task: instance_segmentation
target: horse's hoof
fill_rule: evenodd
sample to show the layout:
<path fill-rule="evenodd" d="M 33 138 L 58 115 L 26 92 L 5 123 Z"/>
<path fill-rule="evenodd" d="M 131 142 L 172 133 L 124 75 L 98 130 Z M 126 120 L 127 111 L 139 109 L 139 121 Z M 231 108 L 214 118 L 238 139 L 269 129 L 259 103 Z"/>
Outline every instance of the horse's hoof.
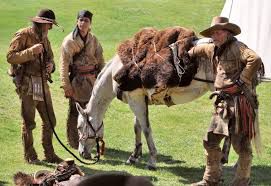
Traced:
<path fill-rule="evenodd" d="M 32 164 L 36 164 L 37 165 L 41 164 L 41 161 L 38 159 L 33 159 L 31 160 L 30 158 L 27 162 L 27 163 Z"/>
<path fill-rule="evenodd" d="M 135 159 L 131 159 L 129 158 L 126 162 L 125 164 L 128 165 L 134 165 L 137 161 Z"/>
<path fill-rule="evenodd" d="M 147 165 L 146 167 L 148 170 L 155 171 L 157 170 L 157 167 L 152 165 Z"/>

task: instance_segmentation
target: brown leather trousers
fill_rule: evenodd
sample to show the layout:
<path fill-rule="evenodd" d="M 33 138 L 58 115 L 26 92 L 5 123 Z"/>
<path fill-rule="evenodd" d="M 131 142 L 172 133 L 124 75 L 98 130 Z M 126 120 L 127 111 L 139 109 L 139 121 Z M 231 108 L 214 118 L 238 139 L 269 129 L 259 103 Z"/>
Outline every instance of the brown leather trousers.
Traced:
<path fill-rule="evenodd" d="M 219 134 L 215 134 L 212 132 L 208 132 L 207 135 L 207 141 L 205 140 L 203 141 L 204 147 L 206 151 L 206 156 L 207 162 L 205 172 L 203 178 L 203 179 L 211 182 L 218 183 L 221 178 L 222 172 L 221 159 L 222 155 L 221 151 L 220 144 L 224 136 Z M 248 137 L 241 135 L 243 134 L 237 134 L 233 133 L 230 135 L 232 144 L 234 150 L 238 155 L 239 157 L 234 179 L 232 185 L 236 185 L 235 183 L 246 180 L 244 181 L 248 183 L 249 183 L 250 177 L 251 168 L 252 154 L 252 150 L 250 141 Z"/>
<path fill-rule="evenodd" d="M 33 95 L 21 95 L 21 114 L 23 119 L 22 132 L 22 139 L 24 150 L 24 157 L 26 161 L 31 162 L 37 160 L 38 157 L 33 145 L 33 137 L 32 130 L 36 128 L 35 117 L 36 108 L 42 120 L 42 139 L 41 137 L 42 145 L 44 150 L 45 160 L 52 161 L 58 158 L 55 154 L 52 142 L 53 133 L 47 113 L 46 107 L 44 101 L 39 101 L 33 100 Z M 56 120 L 53 108 L 50 92 L 46 90 L 46 97 L 48 112 L 51 122 L 52 126 L 55 127 L 56 125 Z"/>

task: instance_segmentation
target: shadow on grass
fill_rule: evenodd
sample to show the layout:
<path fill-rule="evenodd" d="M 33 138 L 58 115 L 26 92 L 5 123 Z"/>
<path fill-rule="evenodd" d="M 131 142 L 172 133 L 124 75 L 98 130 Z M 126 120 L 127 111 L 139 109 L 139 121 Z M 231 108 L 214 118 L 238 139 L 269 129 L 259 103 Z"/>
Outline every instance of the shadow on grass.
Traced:
<path fill-rule="evenodd" d="M 271 168 L 270 166 L 260 165 L 253 165 L 251 169 L 251 177 L 252 185 L 266 185 L 270 186 L 271 184 L 271 176 L 270 171 L 271 173 Z M 232 180 L 234 178 L 234 174 L 235 172 L 232 166 L 227 166 L 223 168 L 223 176 L 226 181 L 228 180 Z M 229 183 L 230 183 L 230 181 L 226 182 Z"/>
<path fill-rule="evenodd" d="M 123 165 L 129 157 L 131 153 L 131 152 L 124 151 L 116 149 L 108 148 L 107 147 L 105 154 L 106 159 L 105 160 L 101 160 L 97 163 L 102 164 L 109 164 L 113 166 L 119 165 Z M 107 171 L 92 169 L 88 167 L 84 166 L 80 166 L 81 170 L 87 175 L 90 175 L 102 173 L 107 173 L 118 172 L 120 171 Z M 167 156 L 159 154 L 157 157 L 159 161 L 161 161 L 167 164 L 177 164 L 184 163 L 183 161 L 175 160 L 170 156 Z M 135 165 L 131 165 L 139 169 L 146 169 L 146 167 L 148 159 L 148 154 L 143 154 L 143 157 L 141 157 L 141 161 L 137 162 Z M 144 177 L 153 182 L 159 181 L 158 180 L 158 178 L 154 176 L 144 176 Z M 157 167 L 160 169 L 165 169 L 162 167 Z M 126 173 L 128 172 L 123 172 Z"/>
<path fill-rule="evenodd" d="M 131 154 L 131 152 L 129 152 L 117 149 L 107 148 L 105 154 L 106 160 L 101 160 L 101 164 L 120 165 L 125 164 L 125 163 Z M 157 159 L 160 163 L 161 162 L 172 165 L 173 164 L 178 164 L 185 163 L 184 161 L 176 160 L 172 159 L 172 156 L 168 156 L 160 154 L 157 155 Z M 140 161 L 136 163 L 136 167 L 139 168 L 145 169 L 149 156 L 149 154 L 147 153 L 143 153 L 143 155 L 140 160 Z M 117 156 L 117 160 L 116 158 Z"/>
<path fill-rule="evenodd" d="M 106 171 L 102 170 L 92 169 L 88 167 L 82 166 L 80 166 L 80 169 L 85 173 L 85 177 L 86 176 L 97 174 L 110 173 L 123 174 L 121 175 L 125 174 L 123 175 L 127 174 L 125 175 L 131 175 L 131 174 L 125 171 Z M 151 176 L 142 176 L 151 181 L 155 181 L 154 182 L 158 180 L 157 177 Z"/>
<path fill-rule="evenodd" d="M 174 167 L 169 167 L 163 168 L 166 170 L 176 175 L 176 176 L 180 176 L 179 182 L 183 184 L 190 184 L 194 182 L 200 181 L 202 178 L 203 173 L 204 171 L 204 167 L 188 167 L 176 166 L 172 166 Z"/>
<path fill-rule="evenodd" d="M 8 184 L 8 182 L 2 181 L 0 179 L 0 186 L 4 186 L 4 185 Z"/>
<path fill-rule="evenodd" d="M 252 166 L 252 174 L 251 176 L 252 180 L 252 184 L 259 185 L 271 185 L 271 168 L 270 166 L 256 165 L 254 166 Z"/>
<path fill-rule="evenodd" d="M 204 174 L 205 167 L 194 168 L 188 167 L 174 166 L 176 167 L 170 167 L 164 168 L 176 175 L 181 177 L 179 181 L 180 183 L 185 184 L 189 184 L 202 180 L 203 172 Z M 258 185 L 269 186 L 271 183 L 271 176 L 270 171 L 271 173 L 271 167 L 267 166 L 259 165 L 257 165 L 252 167 L 251 180 L 252 178 L 252 185 Z M 234 177 L 234 175 L 235 171 L 233 167 L 229 166 L 225 166 L 224 168 L 223 166 L 223 174 L 222 178 L 224 181 L 223 180 L 223 185 L 230 185 L 231 182 Z"/>
<path fill-rule="evenodd" d="M 157 158 L 159 162 L 164 163 L 171 166 L 158 166 L 157 168 L 164 171 L 170 172 L 177 176 L 181 176 L 179 182 L 183 184 L 190 184 L 197 181 L 201 180 L 204 172 L 205 166 L 199 167 L 183 167 L 182 165 L 186 161 L 175 160 L 170 156 L 166 155 L 158 154 Z M 251 176 L 253 185 L 271 185 L 271 174 L 269 174 L 271 171 L 271 167 L 262 165 L 256 165 L 252 167 L 252 172 Z M 105 155 L 106 159 L 99 162 L 101 164 L 109 164 L 113 166 L 118 165 L 124 165 L 131 153 L 129 152 L 117 149 L 107 148 Z M 234 176 L 234 169 L 230 166 L 224 166 L 223 170 L 223 174 L 224 184 L 229 185 Z M 146 169 L 146 167 L 149 155 L 148 153 L 144 153 L 140 161 L 133 166 L 139 169 Z M 84 167 L 82 167 L 83 171 L 89 174 L 101 173 L 105 171 L 99 170 L 95 170 Z M 155 177 L 147 177 L 152 181 L 156 181 L 159 179 Z"/>

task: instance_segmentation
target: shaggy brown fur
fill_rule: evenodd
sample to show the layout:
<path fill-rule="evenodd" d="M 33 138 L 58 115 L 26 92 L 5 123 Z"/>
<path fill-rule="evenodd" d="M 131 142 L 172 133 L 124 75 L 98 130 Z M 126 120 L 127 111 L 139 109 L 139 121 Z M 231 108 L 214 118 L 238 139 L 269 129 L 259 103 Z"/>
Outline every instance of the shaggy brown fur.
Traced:
<path fill-rule="evenodd" d="M 151 46 L 153 40 L 155 36 L 158 31 L 156 29 L 152 28 L 144 28 L 135 34 L 133 38 L 123 41 L 118 47 L 117 52 L 121 59 L 123 64 L 128 64 L 134 60 L 137 63 L 138 63 L 144 59 L 146 57 L 148 50 Z"/>
<path fill-rule="evenodd" d="M 15 185 L 18 186 L 28 186 L 33 184 L 34 182 L 34 178 L 30 175 L 26 174 L 22 172 L 17 172 L 14 176 L 13 178 L 14 182 Z"/>
<path fill-rule="evenodd" d="M 114 77 L 114 80 L 120 84 L 119 89 L 126 91 L 130 91 L 143 86 L 146 88 L 155 88 L 179 86 L 185 86 L 189 85 L 197 69 L 197 64 L 189 63 L 189 60 L 187 52 L 192 46 L 192 41 L 196 39 L 195 33 L 191 30 L 181 27 L 172 27 L 159 31 L 153 28 L 145 28 L 141 30 L 131 39 L 125 41 L 119 45 L 117 51 L 124 65 Z M 178 56 L 181 61 L 181 65 L 186 68 L 186 74 L 183 75 L 181 81 L 178 76 L 174 65 L 172 52 L 168 45 L 177 42 L 178 44 Z"/>

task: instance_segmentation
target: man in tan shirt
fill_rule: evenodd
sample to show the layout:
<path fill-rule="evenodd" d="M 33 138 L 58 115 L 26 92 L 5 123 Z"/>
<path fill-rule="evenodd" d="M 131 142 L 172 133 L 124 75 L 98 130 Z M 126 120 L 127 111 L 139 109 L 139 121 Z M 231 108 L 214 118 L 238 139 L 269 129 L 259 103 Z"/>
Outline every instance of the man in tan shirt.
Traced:
<path fill-rule="evenodd" d="M 204 175 L 202 181 L 192 184 L 196 186 L 219 185 L 222 174 L 222 168 L 221 164 L 222 154 L 220 144 L 223 138 L 230 138 L 233 148 L 239 157 L 235 174 L 232 185 L 250 185 L 250 178 L 252 155 L 251 140 L 259 139 L 258 123 L 256 118 L 258 106 L 256 96 L 257 72 L 261 66 L 262 62 L 260 57 L 252 50 L 242 43 L 237 40 L 234 36 L 241 32 L 239 26 L 229 22 L 227 18 L 223 17 L 214 17 L 211 26 L 199 34 L 212 38 L 213 42 L 205 44 L 200 44 L 191 49 L 189 52 L 191 58 L 199 56 L 203 56 L 208 58 L 212 64 L 215 76 L 214 85 L 217 91 L 212 94 L 212 97 L 217 96 L 214 106 L 215 107 L 210 126 L 203 141 L 207 161 Z"/>
<path fill-rule="evenodd" d="M 53 132 L 52 127 L 56 126 L 56 120 L 53 108 L 51 97 L 47 80 L 50 79 L 50 75 L 54 70 L 54 65 L 53 54 L 50 43 L 47 36 L 49 30 L 52 28 L 53 24 L 57 25 L 54 12 L 48 9 L 44 9 L 39 12 L 37 16 L 31 19 L 33 23 L 32 27 L 23 28 L 16 33 L 11 42 L 7 56 L 7 60 L 11 65 L 12 63 L 13 71 L 11 71 L 17 89 L 16 90 L 21 100 L 21 114 L 23 119 L 22 132 L 22 137 L 24 149 L 24 157 L 27 162 L 32 163 L 37 163 L 39 160 L 33 145 L 33 139 L 32 130 L 36 127 L 35 118 L 35 110 L 37 109 L 42 120 L 42 145 L 44 149 L 45 161 L 58 163 L 62 161 L 55 153 L 52 143 Z M 46 103 L 44 99 L 44 93 L 46 98 Z"/>
<path fill-rule="evenodd" d="M 77 23 L 75 28 L 73 32 L 69 33 L 64 39 L 61 47 L 60 70 L 60 77 L 65 96 L 67 98 L 69 98 L 69 110 L 67 122 L 67 136 L 70 146 L 76 149 L 78 148 L 78 140 L 77 121 L 78 113 L 75 105 L 75 101 L 84 107 L 89 101 L 94 83 L 98 74 L 104 66 L 103 50 L 98 40 L 90 31 L 92 20 L 92 13 L 87 10 L 81 10 L 78 14 L 77 19 Z"/>

